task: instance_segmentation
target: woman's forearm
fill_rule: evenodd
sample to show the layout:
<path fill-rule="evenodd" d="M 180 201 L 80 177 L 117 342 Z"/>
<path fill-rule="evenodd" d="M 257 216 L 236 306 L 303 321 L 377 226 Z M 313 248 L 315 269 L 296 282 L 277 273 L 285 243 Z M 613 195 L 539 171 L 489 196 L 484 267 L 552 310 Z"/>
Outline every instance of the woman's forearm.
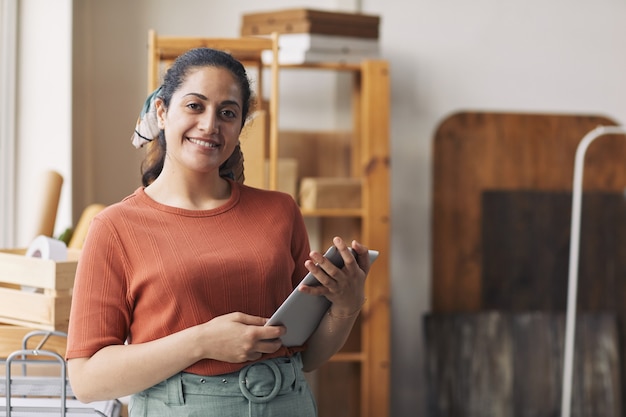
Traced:
<path fill-rule="evenodd" d="M 68 367 L 70 382 L 73 390 L 78 399 L 84 402 L 88 402 L 113 399 L 129 395 L 146 389 L 162 381 L 186 368 L 201 359 L 202 353 L 198 347 L 197 336 L 198 328 L 193 327 L 160 339 L 142 344 L 114 345 L 105 347 L 88 358 L 77 358 L 68 360 Z"/>
<path fill-rule="evenodd" d="M 307 342 L 307 349 L 303 354 L 303 368 L 305 372 L 313 371 L 323 364 L 342 348 L 345 343 L 360 312 L 360 309 L 350 313 L 344 314 L 333 312 L 332 306 L 325 315 L 316 330 Z"/>

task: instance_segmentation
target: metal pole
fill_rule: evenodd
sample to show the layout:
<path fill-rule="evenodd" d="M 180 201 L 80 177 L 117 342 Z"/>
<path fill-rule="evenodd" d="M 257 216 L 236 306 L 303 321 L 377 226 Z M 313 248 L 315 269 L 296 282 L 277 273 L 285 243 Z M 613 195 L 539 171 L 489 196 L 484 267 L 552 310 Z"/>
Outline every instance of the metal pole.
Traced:
<path fill-rule="evenodd" d="M 564 351 L 564 364 L 563 369 L 562 392 L 561 417 L 571 417 L 571 406 L 573 371 L 577 292 L 579 257 L 582 194 L 582 185 L 585 154 L 591 142 L 601 136 L 609 134 L 617 134 L 626 135 L 626 129 L 618 126 L 598 126 L 583 137 L 576 150 L 572 196 L 572 204 L 570 240 L 569 269 L 566 320 Z"/>

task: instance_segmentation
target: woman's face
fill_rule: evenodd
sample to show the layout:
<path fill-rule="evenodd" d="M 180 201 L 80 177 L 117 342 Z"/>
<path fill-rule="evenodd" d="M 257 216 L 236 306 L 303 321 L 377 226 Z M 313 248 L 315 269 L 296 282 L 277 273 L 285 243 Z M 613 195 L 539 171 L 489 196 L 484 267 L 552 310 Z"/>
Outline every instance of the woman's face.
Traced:
<path fill-rule="evenodd" d="M 164 130 L 167 146 L 167 153 L 165 164 L 175 164 L 169 167 L 181 172 L 205 173 L 214 172 L 219 176 L 219 166 L 229 158 L 237 144 L 242 125 L 242 96 L 240 88 L 232 74 L 226 69 L 215 67 L 192 68 L 186 78 L 171 98 L 169 108 L 165 109 L 162 100 L 156 100 L 159 127 Z"/>

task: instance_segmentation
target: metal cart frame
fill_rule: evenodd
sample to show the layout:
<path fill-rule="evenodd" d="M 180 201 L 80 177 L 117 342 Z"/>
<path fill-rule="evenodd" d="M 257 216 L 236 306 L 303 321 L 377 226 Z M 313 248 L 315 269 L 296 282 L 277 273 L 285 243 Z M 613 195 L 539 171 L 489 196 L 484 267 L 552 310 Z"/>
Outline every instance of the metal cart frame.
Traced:
<path fill-rule="evenodd" d="M 56 352 L 42 349 L 46 341 L 52 336 L 67 337 L 66 333 L 55 331 L 48 331 L 34 330 L 23 337 L 21 349 L 12 352 L 4 362 L 5 368 L 5 379 L 0 385 L 0 395 L 5 395 L 5 404 L 0 403 L 0 415 L 12 416 L 35 415 L 59 415 L 64 417 L 68 414 L 90 416 L 119 417 L 122 403 L 118 400 L 98 402 L 86 404 L 82 403 L 75 398 L 67 376 L 67 364 L 64 358 Z M 28 376 L 28 366 L 55 365 L 59 365 L 59 376 Z M 27 349 L 28 341 L 35 336 L 44 336 L 35 349 Z M 13 366 L 22 364 L 22 373 L 18 376 L 13 375 Z"/>

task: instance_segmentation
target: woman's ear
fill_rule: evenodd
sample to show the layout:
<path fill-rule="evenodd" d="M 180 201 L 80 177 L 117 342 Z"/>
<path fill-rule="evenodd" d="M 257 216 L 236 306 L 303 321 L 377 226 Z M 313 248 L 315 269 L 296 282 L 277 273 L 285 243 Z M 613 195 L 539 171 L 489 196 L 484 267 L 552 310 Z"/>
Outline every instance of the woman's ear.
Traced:
<path fill-rule="evenodd" d="M 165 118 L 167 111 L 167 110 L 164 103 L 162 99 L 156 97 L 155 101 L 156 111 L 158 126 L 159 129 L 163 130 L 165 126 Z"/>

